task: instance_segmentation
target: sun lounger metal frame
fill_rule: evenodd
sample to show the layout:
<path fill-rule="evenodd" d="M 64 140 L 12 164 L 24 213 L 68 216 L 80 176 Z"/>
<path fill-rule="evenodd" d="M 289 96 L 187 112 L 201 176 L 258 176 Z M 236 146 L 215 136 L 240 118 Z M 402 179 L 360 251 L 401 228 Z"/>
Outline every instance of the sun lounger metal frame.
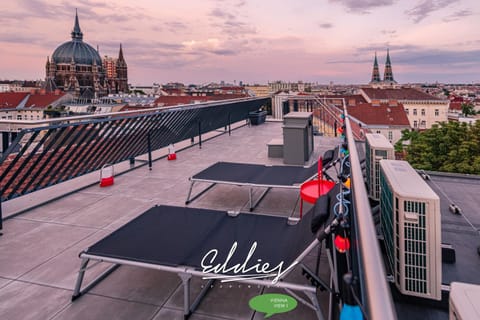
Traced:
<path fill-rule="evenodd" d="M 112 254 L 103 254 L 95 247 L 106 248 L 117 242 L 116 236 L 123 238 L 130 232 L 136 232 L 135 223 L 139 224 L 143 216 L 153 211 L 159 211 L 158 215 L 164 214 L 169 219 L 175 219 L 174 216 L 186 212 L 187 216 L 197 219 L 207 219 L 210 223 L 212 218 L 219 217 L 224 220 L 223 226 L 238 228 L 235 224 L 240 222 L 239 216 L 243 216 L 244 220 L 279 226 L 285 230 L 293 230 L 289 235 L 296 235 L 287 241 L 298 239 L 298 235 L 304 235 L 306 230 L 310 227 L 310 221 L 313 213 L 307 213 L 302 220 L 295 218 L 290 218 L 282 216 L 231 213 L 213 210 L 183 207 L 155 206 L 127 224 L 90 247 L 84 251 L 80 253 L 81 263 L 72 298 L 72 302 L 91 289 L 121 265 L 129 265 L 175 273 L 181 278 L 184 294 L 184 316 L 186 320 L 195 310 L 212 285 L 214 280 L 210 280 L 191 304 L 190 297 L 190 282 L 193 277 L 215 276 L 215 273 L 203 273 L 197 266 L 183 265 L 160 264 L 144 258 L 130 257 Z M 281 277 L 274 285 L 271 280 L 261 279 L 243 279 L 235 281 L 247 284 L 281 288 L 309 307 L 314 310 L 318 319 L 324 319 L 317 297 L 318 285 L 334 293 L 321 280 L 315 284 L 299 284 L 286 281 L 285 276 L 299 267 L 306 268 L 302 261 L 321 242 L 309 231 L 308 236 L 304 237 L 301 242 L 304 249 L 292 256 L 292 252 L 288 253 L 298 263 Z M 114 264 L 82 288 L 82 283 L 90 261 L 106 262 Z M 150 233 L 154 227 L 156 232 L 160 232 L 158 225 L 147 225 L 144 232 L 150 228 Z M 274 240 L 269 243 L 272 247 L 263 252 L 271 252 L 278 242 Z M 304 293 L 309 298 L 309 302 L 293 291 Z M 335 278 L 333 268 L 330 282 Z M 140 247 L 146 243 L 138 243 Z M 287 227 L 281 227 L 282 222 Z M 179 234 L 177 229 L 173 234 Z M 169 226 L 164 227 L 167 231 Z M 173 243 L 177 240 L 171 239 Z M 120 252 L 124 250 L 122 246 Z"/>

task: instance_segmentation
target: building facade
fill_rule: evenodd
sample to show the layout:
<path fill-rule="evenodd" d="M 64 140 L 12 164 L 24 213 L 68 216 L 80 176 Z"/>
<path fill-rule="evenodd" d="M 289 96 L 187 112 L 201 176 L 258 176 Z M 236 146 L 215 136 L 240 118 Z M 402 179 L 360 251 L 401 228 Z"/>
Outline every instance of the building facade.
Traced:
<path fill-rule="evenodd" d="M 429 129 L 433 124 L 448 121 L 448 112 L 449 102 L 447 99 L 443 99 L 433 96 L 411 87 L 383 88 L 370 88 L 362 88 L 360 92 L 367 102 L 373 105 L 378 105 L 384 103 L 390 103 L 393 101 L 403 105 L 406 114 L 410 123 L 411 128 L 416 129 Z"/>

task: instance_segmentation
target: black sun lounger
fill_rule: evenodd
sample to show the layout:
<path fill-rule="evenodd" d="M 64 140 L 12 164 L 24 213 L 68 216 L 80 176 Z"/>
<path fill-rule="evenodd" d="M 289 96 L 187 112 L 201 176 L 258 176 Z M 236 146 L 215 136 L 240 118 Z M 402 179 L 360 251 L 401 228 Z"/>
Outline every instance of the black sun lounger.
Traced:
<path fill-rule="evenodd" d="M 309 167 L 293 166 L 272 166 L 256 164 L 225 162 L 218 162 L 196 174 L 189 178 L 191 183 L 185 204 L 187 205 L 217 184 L 228 184 L 249 187 L 249 201 L 250 211 L 254 211 L 253 210 L 271 188 L 278 188 L 299 189 L 301 184 L 316 177 L 318 173 L 318 161 Z M 195 182 L 211 183 L 212 184 L 192 197 L 192 192 Z M 332 149 L 324 153 L 323 167 L 330 163 L 334 157 L 335 152 Z M 252 197 L 254 187 L 263 187 L 267 189 L 265 190 L 254 203 Z"/>
<path fill-rule="evenodd" d="M 302 263 L 303 258 L 318 245 L 318 241 L 310 229 L 314 208 L 301 219 L 278 216 L 230 213 L 222 211 L 194 208 L 166 206 L 155 206 L 82 252 L 79 256 L 82 260 L 72 300 L 74 300 L 93 287 L 120 265 L 131 265 L 177 273 L 182 280 L 184 291 L 184 313 L 187 318 L 198 305 L 214 281 L 220 279 L 283 288 L 294 295 L 292 291 L 302 292 L 312 301 L 300 300 L 315 311 L 319 319 L 323 319 L 316 294 L 317 285 L 307 285 L 288 282 L 284 280 L 285 275 L 299 266 L 306 268 Z M 257 247 L 246 266 L 252 266 L 260 260 L 272 266 L 282 265 L 284 272 L 274 284 L 271 277 L 265 278 L 265 274 L 254 270 L 246 272 L 218 272 L 205 269 L 206 265 L 215 265 L 227 261 L 228 267 L 244 263 L 255 242 Z M 83 278 L 90 260 L 114 263 L 109 269 L 82 289 Z M 197 276 L 209 280 L 197 299 L 191 305 L 189 298 L 191 276 Z M 232 249 L 233 243 L 238 244 L 230 260 L 226 257 Z M 218 250 L 215 258 L 211 250 Z"/>

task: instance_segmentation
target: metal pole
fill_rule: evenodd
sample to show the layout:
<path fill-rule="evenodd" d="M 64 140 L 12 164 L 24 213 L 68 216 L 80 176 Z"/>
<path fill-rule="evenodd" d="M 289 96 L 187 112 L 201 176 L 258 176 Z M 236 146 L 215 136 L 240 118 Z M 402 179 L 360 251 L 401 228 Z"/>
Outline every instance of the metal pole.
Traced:
<path fill-rule="evenodd" d="M 231 115 L 229 112 L 228 117 L 228 131 L 230 137 L 231 134 Z"/>
<path fill-rule="evenodd" d="M 152 158 L 151 145 L 150 130 L 147 134 L 147 142 L 148 158 L 149 170 L 152 170 Z"/>
<path fill-rule="evenodd" d="M 0 194 L 0 236 L 4 235 L 3 234 L 2 232 L 3 228 L 3 221 L 2 208 L 1 193 Z"/>
<path fill-rule="evenodd" d="M 201 130 L 201 123 L 199 120 L 198 124 L 198 128 L 199 142 L 199 147 L 201 150 L 202 145 Z"/>
<path fill-rule="evenodd" d="M 8 149 L 9 143 L 9 133 L 7 132 L 2 132 L 2 153 L 6 153 L 4 152 Z"/>

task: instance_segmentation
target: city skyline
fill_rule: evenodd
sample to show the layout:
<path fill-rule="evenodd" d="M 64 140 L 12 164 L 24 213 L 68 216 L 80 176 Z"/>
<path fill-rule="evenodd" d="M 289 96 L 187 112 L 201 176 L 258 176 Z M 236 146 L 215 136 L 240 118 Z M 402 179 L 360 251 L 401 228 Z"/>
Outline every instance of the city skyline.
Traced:
<path fill-rule="evenodd" d="M 184 1 L 177 3 L 162 1 L 137 0 L 134 6 L 125 1 L 86 1 L 78 2 L 24 0 L 22 1 L 1 3 L 0 21 L 4 27 L 0 34 L 0 79 L 45 79 L 45 62 L 58 45 L 69 40 L 77 7 L 85 42 L 99 49 L 100 55 L 116 56 L 119 42 L 123 44 L 125 58 L 129 65 L 129 82 L 134 85 L 147 85 L 157 82 L 179 81 L 185 83 L 225 82 L 264 83 L 277 80 L 317 82 L 322 83 L 367 84 L 370 80 L 374 56 L 377 51 L 380 73 L 383 74 L 387 49 L 390 50 L 394 78 L 400 83 L 425 82 L 480 83 L 480 36 L 477 31 L 480 3 L 475 0 L 349 0 L 285 1 L 279 4 L 272 1 L 218 0 L 203 2 Z"/>

